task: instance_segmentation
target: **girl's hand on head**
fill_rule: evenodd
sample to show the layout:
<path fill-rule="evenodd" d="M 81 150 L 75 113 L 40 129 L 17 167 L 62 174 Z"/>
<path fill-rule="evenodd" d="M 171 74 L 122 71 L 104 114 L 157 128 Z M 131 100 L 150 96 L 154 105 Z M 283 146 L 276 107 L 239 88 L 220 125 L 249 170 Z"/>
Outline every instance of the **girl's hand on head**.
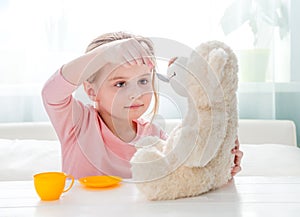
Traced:
<path fill-rule="evenodd" d="M 148 65 L 151 69 L 154 65 L 154 64 L 152 60 L 152 56 L 136 39 L 130 38 L 132 39 L 127 39 L 117 40 L 100 46 L 94 49 L 92 52 L 97 52 L 97 55 L 100 55 L 102 60 L 104 60 L 106 65 L 107 64 L 111 64 L 113 68 L 114 67 L 118 67 L 122 65 L 129 67 L 132 65 Z"/>
<path fill-rule="evenodd" d="M 243 158 L 243 152 L 239 150 L 240 144 L 238 139 L 236 139 L 235 143 L 235 147 L 231 152 L 235 155 L 234 162 L 234 167 L 233 167 L 231 172 L 232 176 L 234 176 L 239 172 L 241 171 L 241 165 L 240 167 L 242 156 Z"/>
<path fill-rule="evenodd" d="M 65 64 L 62 70 L 62 74 L 65 79 L 71 83 L 75 85 L 80 85 L 89 78 L 100 70 L 105 68 L 102 73 L 105 78 L 111 72 L 122 65 L 126 67 L 134 65 L 146 65 L 151 69 L 155 66 L 154 59 L 149 50 L 145 46 L 144 48 L 142 42 L 140 42 L 135 39 L 131 38 L 131 39 L 118 40 L 103 44 L 95 48 L 81 56 Z"/>

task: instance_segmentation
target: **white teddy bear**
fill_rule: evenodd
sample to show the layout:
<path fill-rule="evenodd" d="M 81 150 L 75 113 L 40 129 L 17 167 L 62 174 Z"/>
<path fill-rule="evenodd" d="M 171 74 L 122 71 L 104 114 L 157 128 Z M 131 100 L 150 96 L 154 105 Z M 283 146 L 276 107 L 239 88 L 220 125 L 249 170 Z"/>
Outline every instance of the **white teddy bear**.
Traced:
<path fill-rule="evenodd" d="M 181 124 L 173 129 L 166 141 L 161 140 L 156 137 L 146 137 L 139 141 L 136 145 L 138 149 L 131 160 L 132 178 L 136 183 L 139 190 L 146 195 L 149 200 L 163 200 L 187 197 L 196 196 L 217 188 L 225 184 L 232 178 L 231 173 L 232 166 L 234 165 L 234 156 L 230 151 L 234 147 L 237 136 L 238 119 L 236 91 L 238 82 L 237 73 L 238 69 L 236 57 L 233 52 L 228 46 L 221 42 L 215 41 L 211 41 L 203 44 L 196 48 L 189 58 L 179 58 L 169 67 L 168 72 L 172 88 L 179 94 L 188 98 L 188 110 Z"/>

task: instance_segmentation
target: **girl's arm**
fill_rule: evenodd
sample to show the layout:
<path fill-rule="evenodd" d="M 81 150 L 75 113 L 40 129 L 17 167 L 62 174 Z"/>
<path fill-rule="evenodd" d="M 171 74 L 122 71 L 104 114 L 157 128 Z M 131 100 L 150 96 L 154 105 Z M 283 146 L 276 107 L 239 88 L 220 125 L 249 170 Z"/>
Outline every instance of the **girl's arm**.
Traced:
<path fill-rule="evenodd" d="M 61 70 L 60 69 L 48 79 L 44 86 L 42 90 L 42 96 L 43 102 L 45 109 L 60 140 L 62 144 L 66 144 L 69 140 L 69 136 L 76 132 L 74 130 L 76 125 L 81 125 L 82 120 L 85 115 L 86 117 L 86 110 L 81 102 L 74 99 L 72 93 L 76 90 L 78 86 L 72 84 L 62 77 Z"/>
<path fill-rule="evenodd" d="M 64 65 L 62 72 L 63 77 L 68 81 L 73 84 L 78 86 L 81 84 L 97 71 L 105 66 L 109 65 L 109 67 L 105 69 L 108 73 L 114 69 L 122 64 L 124 64 L 128 66 L 136 64 L 140 65 L 144 64 L 149 65 L 154 65 L 152 62 L 151 57 L 144 48 L 137 40 L 133 39 L 122 39 L 124 40 L 119 40 L 102 45 L 87 53 L 79 57 Z"/>
<path fill-rule="evenodd" d="M 144 48 L 134 39 L 126 39 L 108 43 L 103 45 L 102 45 L 87 53 L 67 63 L 47 81 L 42 90 L 42 95 L 44 106 L 53 125 L 60 139 L 63 143 L 68 143 L 70 135 L 76 134 L 77 126 L 82 126 L 82 121 L 89 117 L 88 111 L 83 104 L 72 97 L 72 93 L 88 78 L 100 69 L 108 64 L 112 67 L 119 65 L 122 63 L 131 65 L 132 64 L 141 64 L 145 63 L 149 64 L 151 61 Z"/>

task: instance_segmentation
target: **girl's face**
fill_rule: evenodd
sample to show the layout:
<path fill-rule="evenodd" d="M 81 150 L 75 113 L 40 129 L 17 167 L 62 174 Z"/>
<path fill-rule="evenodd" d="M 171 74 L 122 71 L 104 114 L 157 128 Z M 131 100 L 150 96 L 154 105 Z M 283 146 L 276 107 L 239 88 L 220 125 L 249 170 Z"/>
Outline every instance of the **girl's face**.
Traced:
<path fill-rule="evenodd" d="M 131 121 L 139 118 L 148 108 L 150 104 L 153 92 L 152 81 L 152 74 L 151 70 L 148 66 L 144 65 L 134 65 L 129 67 L 121 66 L 108 75 L 108 77 L 103 80 L 104 81 L 95 85 L 99 88 L 96 92 L 96 108 L 100 113 L 103 118 L 120 119 L 127 120 Z"/>

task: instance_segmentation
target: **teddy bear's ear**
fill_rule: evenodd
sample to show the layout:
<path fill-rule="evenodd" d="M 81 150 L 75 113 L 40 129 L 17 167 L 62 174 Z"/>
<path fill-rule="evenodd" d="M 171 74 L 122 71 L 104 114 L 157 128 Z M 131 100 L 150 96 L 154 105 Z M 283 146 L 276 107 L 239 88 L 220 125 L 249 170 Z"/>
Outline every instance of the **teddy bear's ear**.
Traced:
<path fill-rule="evenodd" d="M 208 56 L 208 62 L 211 67 L 211 68 L 218 78 L 220 81 L 223 77 L 224 75 L 224 67 L 228 59 L 228 56 L 224 49 L 220 48 L 216 48 L 212 50 L 211 50 Z"/>

